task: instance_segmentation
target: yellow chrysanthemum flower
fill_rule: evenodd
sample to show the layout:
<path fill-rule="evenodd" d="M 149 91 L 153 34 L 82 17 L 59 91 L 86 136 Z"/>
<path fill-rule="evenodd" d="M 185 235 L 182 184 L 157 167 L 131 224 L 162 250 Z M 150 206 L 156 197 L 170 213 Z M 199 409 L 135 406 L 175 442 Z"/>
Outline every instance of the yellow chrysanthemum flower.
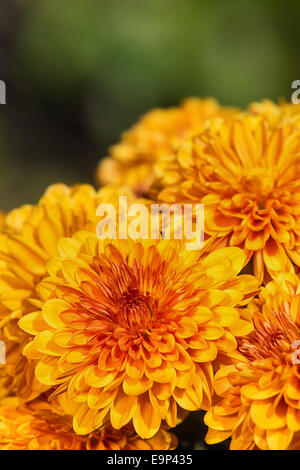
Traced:
<path fill-rule="evenodd" d="M 220 107 L 214 99 L 203 99 L 191 98 L 184 101 L 178 108 L 160 109 L 153 110 L 142 117 L 140 121 L 124 134 L 121 142 L 111 148 L 109 157 L 100 162 L 97 172 L 97 179 L 101 185 L 113 183 L 130 187 L 139 195 L 148 194 L 149 189 L 155 177 L 155 163 L 160 156 L 172 154 L 184 137 L 190 134 L 198 133 L 203 130 L 207 119 L 217 116 L 227 119 L 237 115 L 238 109 Z"/>
<path fill-rule="evenodd" d="M 231 437 L 231 449 L 251 449 L 255 448 L 266 450 L 300 449 L 299 441 L 300 433 L 300 376 L 299 372 L 300 354 L 298 350 L 300 343 L 300 318 L 299 314 L 300 284 L 299 280 L 295 274 L 284 275 L 280 284 L 274 281 L 270 282 L 262 292 L 258 303 L 261 307 L 261 311 L 253 314 L 255 330 L 243 342 L 239 349 L 241 356 L 240 361 L 235 364 L 224 367 L 217 372 L 215 379 L 215 392 L 222 398 L 215 399 L 215 404 L 205 417 L 205 421 L 209 428 L 206 440 L 210 445 Z"/>
<path fill-rule="evenodd" d="M 134 197 L 129 190 L 106 187 L 97 192 L 89 185 L 80 185 L 70 188 L 61 184 L 50 186 L 36 207 L 27 205 L 12 211 L 7 215 L 1 236 L 0 245 L 0 339 L 6 343 L 6 365 L 0 365 L 0 397 L 15 392 L 24 399 L 31 399 L 40 394 L 44 388 L 35 380 L 33 370 L 30 364 L 22 355 L 22 351 L 29 338 L 18 326 L 18 321 L 24 314 L 36 311 L 39 306 L 32 298 L 36 285 L 47 273 L 46 266 L 49 258 L 59 254 L 58 240 L 63 236 L 70 236 L 77 231 L 85 229 L 95 232 L 97 222 L 96 209 L 100 203 L 117 201 L 119 194 L 127 195 L 129 199 Z"/>
<path fill-rule="evenodd" d="M 249 113 L 266 118 L 272 126 L 278 125 L 293 124 L 298 127 L 300 127 L 300 105 L 289 103 L 283 101 L 277 104 L 269 100 L 262 100 L 264 101 L 251 103 L 248 108 Z"/>
<path fill-rule="evenodd" d="M 16 406 L 0 405 L 0 450 L 115 450 L 168 450 L 176 448 L 177 440 L 175 436 L 164 429 L 160 429 L 155 436 L 147 440 L 142 440 L 129 425 L 121 430 L 114 430 L 108 423 L 95 432 L 84 436 L 76 435 L 72 428 L 72 417 L 57 406 L 48 403 L 44 398 L 25 404 Z"/>
<path fill-rule="evenodd" d="M 220 246 L 240 246 L 244 251 L 248 262 L 253 256 L 254 273 L 262 281 L 266 270 L 273 278 L 282 271 L 293 271 L 293 264 L 300 267 L 300 172 L 300 130 L 292 125 L 281 125 L 273 128 L 264 118 L 245 115 L 232 122 L 222 122 L 196 137 L 187 140 L 179 149 L 172 162 L 167 165 L 162 172 L 162 181 L 164 188 L 158 195 L 159 200 L 171 203 L 203 203 L 205 207 L 205 233 L 216 238 L 216 244 Z"/>
<path fill-rule="evenodd" d="M 24 349 L 24 355 L 36 363 L 35 372 L 37 379 L 46 386 L 55 388 L 52 398 L 64 392 L 78 404 L 73 423 L 76 433 L 86 434 L 96 429 L 108 418 L 115 430 L 132 423 L 138 435 L 145 439 L 155 436 L 163 421 L 173 428 L 184 410 L 208 409 L 211 403 L 213 364 L 227 355 L 233 355 L 237 345 L 235 337 L 248 333 L 253 327 L 242 309 L 237 308 L 245 304 L 257 289 L 257 280 L 252 276 L 238 275 L 244 263 L 244 252 L 236 248 L 228 248 L 209 254 L 185 250 L 183 243 L 176 241 L 149 241 L 115 240 L 110 244 L 87 232 L 79 232 L 72 238 L 61 239 L 59 257 L 52 258 L 48 264 L 49 276 L 37 286 L 37 310 L 23 317 L 19 323 L 20 327 L 35 338 Z"/>

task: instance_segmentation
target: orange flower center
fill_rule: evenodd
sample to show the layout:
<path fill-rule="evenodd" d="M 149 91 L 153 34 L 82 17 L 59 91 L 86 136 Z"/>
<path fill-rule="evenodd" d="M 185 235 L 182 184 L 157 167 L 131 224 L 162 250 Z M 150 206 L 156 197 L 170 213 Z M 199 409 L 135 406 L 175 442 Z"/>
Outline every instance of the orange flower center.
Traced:
<path fill-rule="evenodd" d="M 293 343 L 300 338 L 300 332 L 298 327 L 287 316 L 284 312 L 273 312 L 273 321 L 269 321 L 259 315 L 254 316 L 255 330 L 250 339 L 250 341 L 245 341 L 239 349 L 244 356 L 251 361 L 259 359 L 266 359 L 271 357 L 279 359 L 281 363 L 283 359 L 290 363 L 292 359 L 290 355 L 294 352 Z"/>
<path fill-rule="evenodd" d="M 79 316 L 80 320 L 87 323 L 86 334 L 94 336 L 100 342 L 111 335 L 117 339 L 126 332 L 133 341 L 146 337 L 157 328 L 161 328 L 169 324 L 172 316 L 177 316 L 176 309 L 177 295 L 172 286 L 175 281 L 174 272 L 166 273 L 166 263 L 157 259 L 157 265 L 153 273 L 149 269 L 142 266 L 136 261 L 132 267 L 125 262 L 111 263 L 105 258 L 94 258 L 92 266 L 94 271 L 94 278 L 82 282 L 80 288 L 76 290 L 69 286 L 59 286 L 64 294 L 76 295 L 70 299 L 72 305 L 72 309 Z M 192 295 L 182 285 L 180 290 L 182 298 Z M 150 285 L 146 285 L 150 276 L 149 272 L 153 275 Z"/>
<path fill-rule="evenodd" d="M 119 316 L 120 324 L 125 327 L 137 327 L 146 328 L 148 325 L 152 317 L 152 309 L 149 301 L 149 297 L 141 294 L 137 288 L 129 288 L 122 296 L 119 302 Z"/>

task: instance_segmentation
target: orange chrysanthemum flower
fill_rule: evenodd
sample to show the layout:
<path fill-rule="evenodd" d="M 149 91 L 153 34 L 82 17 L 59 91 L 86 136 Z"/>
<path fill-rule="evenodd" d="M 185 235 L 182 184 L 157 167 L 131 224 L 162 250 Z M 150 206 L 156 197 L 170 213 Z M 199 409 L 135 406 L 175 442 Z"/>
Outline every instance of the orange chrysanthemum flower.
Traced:
<path fill-rule="evenodd" d="M 253 255 L 254 273 L 262 281 L 266 270 L 274 278 L 280 271 L 293 271 L 293 263 L 299 268 L 300 262 L 300 130 L 292 125 L 281 125 L 274 128 L 263 118 L 246 115 L 230 123 L 223 122 L 192 139 L 188 140 L 181 146 L 173 160 L 163 171 L 162 178 L 164 187 L 157 199 L 167 202 L 192 203 L 200 202 L 205 205 L 205 233 L 216 238 L 216 244 L 220 246 L 239 246 L 245 251 L 247 262 Z"/>
<path fill-rule="evenodd" d="M 109 424 L 88 435 L 82 436 L 75 434 L 72 428 L 72 417 L 59 408 L 48 403 L 42 398 L 29 403 L 17 406 L 0 405 L 0 450 L 167 450 L 176 448 L 177 440 L 175 436 L 164 429 L 160 429 L 155 436 L 147 440 L 142 440 L 129 425 L 121 430 L 114 430 Z"/>
<path fill-rule="evenodd" d="M 260 296 L 261 313 L 256 311 L 253 316 L 255 329 L 243 342 L 239 349 L 241 356 L 240 362 L 225 367 L 219 370 L 215 378 L 215 391 L 222 398 L 216 399 L 215 404 L 205 417 L 205 421 L 209 428 L 206 439 L 209 444 L 217 443 L 231 436 L 231 449 L 249 449 L 258 448 L 264 450 L 282 450 L 290 448 L 300 449 L 299 443 L 300 431 L 300 373 L 299 364 L 300 324 L 299 308 L 300 292 L 300 281 L 294 273 L 282 277 L 281 285 L 274 281 L 269 283 Z"/>
<path fill-rule="evenodd" d="M 237 115 L 238 110 L 231 108 L 221 108 L 214 99 L 201 99 L 191 98 L 183 102 L 178 108 L 160 109 L 153 110 L 142 117 L 140 121 L 124 134 L 121 142 L 111 148 L 110 156 L 100 162 L 97 172 L 97 178 L 100 184 L 108 184 L 113 183 L 130 187 L 139 195 L 148 194 L 149 189 L 155 177 L 155 162 L 161 156 L 171 154 L 187 134 L 195 134 L 203 130 L 206 120 L 217 115 L 226 119 Z"/>
<path fill-rule="evenodd" d="M 36 285 L 47 273 L 46 266 L 49 258 L 59 254 L 59 247 L 58 242 L 61 236 L 70 236 L 78 230 L 90 230 L 95 231 L 97 222 L 96 209 L 101 202 L 113 202 L 118 199 L 119 193 L 124 194 L 133 200 L 133 195 L 127 190 L 107 187 L 97 192 L 89 185 L 80 185 L 70 188 L 64 185 L 58 184 L 49 187 L 37 206 L 27 205 L 12 211 L 6 216 L 0 242 L 0 339 L 6 342 L 6 365 L 0 365 L 0 397 L 16 392 L 21 397 L 28 400 L 40 394 L 44 388 L 35 380 L 33 370 L 29 362 L 22 356 L 22 351 L 28 340 L 28 336 L 18 326 L 18 320 L 25 314 L 37 310 L 37 305 L 32 299 Z"/>
<path fill-rule="evenodd" d="M 52 398 L 66 391 L 70 399 L 78 403 L 73 423 L 75 431 L 80 434 L 90 433 L 108 419 L 116 430 L 132 422 L 138 435 L 146 439 L 155 435 L 164 421 L 171 427 L 175 426 L 183 410 L 207 409 L 211 403 L 213 371 L 212 363 L 222 359 L 222 355 L 233 355 L 236 348 L 236 337 L 248 333 L 253 327 L 239 306 L 245 304 L 257 289 L 257 281 L 253 276 L 237 275 L 245 261 L 243 251 L 236 248 L 227 248 L 207 255 L 196 251 L 185 251 L 183 243 L 168 240 L 135 242 L 114 240 L 110 245 L 89 232 L 80 232 L 72 238 L 62 240 L 60 257 L 53 258 L 48 264 L 49 276 L 37 286 L 36 311 L 23 317 L 18 324 L 35 338 L 24 348 L 24 355 L 36 362 L 35 375 L 44 386 L 54 387 Z"/>

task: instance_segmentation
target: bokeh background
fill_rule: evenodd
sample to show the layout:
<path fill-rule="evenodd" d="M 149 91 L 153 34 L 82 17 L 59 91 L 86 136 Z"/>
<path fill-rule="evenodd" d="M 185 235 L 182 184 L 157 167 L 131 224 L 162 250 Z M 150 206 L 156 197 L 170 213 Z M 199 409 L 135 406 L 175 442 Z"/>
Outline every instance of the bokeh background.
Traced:
<path fill-rule="evenodd" d="M 21 204 L 35 202 L 42 194 L 46 186 L 54 182 L 93 182 L 93 173 L 100 158 L 106 155 L 109 146 L 118 141 L 121 132 L 130 126 L 143 113 L 153 107 L 175 105 L 183 98 L 189 96 L 214 96 L 223 104 L 244 106 L 249 102 L 267 97 L 275 100 L 280 97 L 290 98 L 292 81 L 300 78 L 299 20 L 300 4 L 296 2 L 268 0 L 40 0 L 0 0 L 0 79 L 5 80 L 7 87 L 7 104 L 0 107 L 0 208 L 7 210 Z"/>
<path fill-rule="evenodd" d="M 182 98 L 190 96 L 214 96 L 224 105 L 246 106 L 248 102 L 268 98 L 275 100 L 282 97 L 290 101 L 292 80 L 300 79 L 300 56 L 299 37 L 300 3 L 286 0 L 145 0 L 0 0 L 0 80 L 5 80 L 7 87 L 7 105 L 0 105 L 0 209 L 8 210 L 25 203 L 33 203 L 38 200 L 47 186 L 55 182 L 71 184 L 78 182 L 93 183 L 93 174 L 99 160 L 107 154 L 108 147 L 119 140 L 120 134 L 137 120 L 139 116 L 151 108 L 177 105 Z M 177 429 L 182 447 L 205 449 L 203 438 L 205 431 L 199 424 L 202 413 L 195 413 Z"/>

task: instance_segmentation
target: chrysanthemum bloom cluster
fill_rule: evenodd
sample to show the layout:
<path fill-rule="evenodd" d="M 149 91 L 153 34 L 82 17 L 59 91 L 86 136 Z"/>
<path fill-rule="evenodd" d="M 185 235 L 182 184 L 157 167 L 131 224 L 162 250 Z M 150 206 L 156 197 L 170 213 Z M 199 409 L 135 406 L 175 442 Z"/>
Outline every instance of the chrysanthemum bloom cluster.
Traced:
<path fill-rule="evenodd" d="M 223 356 L 235 356 L 236 338 L 252 330 L 252 324 L 241 308 L 257 290 L 257 281 L 251 276 L 237 276 L 245 262 L 242 250 L 229 249 L 212 252 L 186 252 L 181 241 L 99 241 L 96 235 L 96 208 L 99 202 L 106 202 L 116 196 L 116 189 L 104 188 L 98 193 L 87 186 L 74 187 L 54 186 L 48 190 L 37 206 L 26 206 L 7 215 L 2 237 L 1 262 L 1 336 L 7 344 L 7 365 L 2 367 L 1 395 L 15 394 L 23 401 L 28 402 L 49 390 L 48 401 L 64 395 L 71 405 L 74 437 L 96 433 L 104 426 L 122 432 L 125 426 L 145 440 L 154 439 L 166 425 L 173 427 L 185 416 L 186 412 L 203 408 L 208 409 L 211 404 L 213 366 L 223 362 Z M 48 408 L 44 396 L 40 408 Z M 22 413 L 19 408 L 14 413 Z"/>
<path fill-rule="evenodd" d="M 241 356 L 240 361 L 222 369 L 216 374 L 215 383 L 215 391 L 221 398 L 217 399 L 213 408 L 206 413 L 205 422 L 210 428 L 206 438 L 208 443 L 215 443 L 232 436 L 231 449 L 247 449 L 258 448 L 264 450 L 281 450 L 299 448 L 300 424 L 300 355 L 298 350 L 300 343 L 300 327 L 299 304 L 300 284 L 299 279 L 294 273 L 283 277 L 281 285 L 273 281 L 268 284 L 261 294 L 258 308 L 253 315 L 255 330 L 243 342 L 239 349 Z"/>
<path fill-rule="evenodd" d="M 192 98 L 185 100 L 178 108 L 156 109 L 143 116 L 140 121 L 129 130 L 123 134 L 122 141 L 111 148 L 110 156 L 100 162 L 97 172 L 97 178 L 100 184 L 116 184 L 129 186 L 139 195 L 147 194 L 156 177 L 155 166 L 157 159 L 161 156 L 172 154 L 185 137 L 190 134 L 197 134 L 204 129 L 208 119 L 217 116 L 229 119 L 238 113 L 238 109 L 221 107 L 214 99 L 203 99 Z"/>
<path fill-rule="evenodd" d="M 6 364 L 0 368 L 0 421 L 0 449 L 173 449 L 177 440 L 169 431 L 194 410 L 207 409 L 206 423 L 210 427 L 206 442 L 215 443 L 231 437 L 231 448 L 252 449 L 300 448 L 300 396 L 297 346 L 300 339 L 299 301 L 300 231 L 300 128 L 299 107 L 282 103 L 278 106 L 268 101 L 251 104 L 246 112 L 221 107 L 213 100 L 189 99 L 178 108 L 149 112 L 125 136 L 99 168 L 100 181 L 114 183 L 97 191 L 87 184 L 69 188 L 61 184 L 50 187 L 36 206 L 24 206 L 0 217 L 0 339 L 6 346 Z M 200 251 L 186 251 L 185 240 L 137 240 L 99 239 L 96 234 L 98 204 L 110 203 L 117 207 L 119 195 L 126 195 L 133 203 L 138 195 L 146 196 L 147 208 L 151 202 L 204 203 L 206 243 Z M 259 295 L 258 285 L 272 279 Z M 255 275 L 241 273 L 248 262 L 247 271 Z"/>
<path fill-rule="evenodd" d="M 26 404 L 11 403 L 3 405 L 0 409 L 0 449 L 5 450 L 158 450 L 167 450 L 174 449 L 178 443 L 175 436 L 162 428 L 152 439 L 143 440 L 128 426 L 120 430 L 113 429 L 110 424 L 105 425 L 93 433 L 83 436 L 75 434 L 72 428 L 72 416 L 66 413 L 58 404 L 54 405 L 44 399 L 38 399 Z"/>

